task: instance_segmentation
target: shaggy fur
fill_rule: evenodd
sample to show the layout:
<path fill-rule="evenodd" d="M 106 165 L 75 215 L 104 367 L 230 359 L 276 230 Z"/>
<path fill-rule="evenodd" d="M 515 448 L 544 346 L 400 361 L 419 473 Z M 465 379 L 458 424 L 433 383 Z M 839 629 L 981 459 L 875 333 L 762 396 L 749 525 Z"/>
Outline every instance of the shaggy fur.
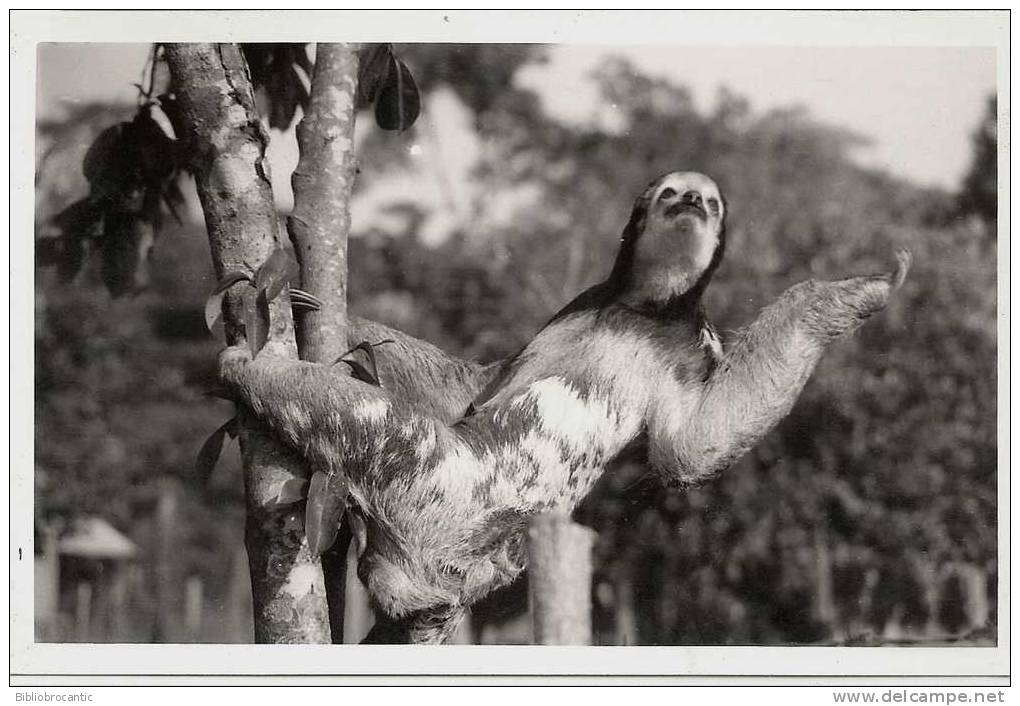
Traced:
<path fill-rule="evenodd" d="M 220 358 L 221 377 L 243 404 L 307 459 L 312 469 L 346 476 L 354 515 L 364 523 L 367 542 L 357 570 L 377 607 L 387 615 L 370 637 L 374 640 L 444 641 L 450 637 L 466 606 L 515 577 L 526 565 L 523 542 L 529 517 L 544 510 L 572 511 L 613 459 L 646 438 L 648 459 L 666 482 L 689 483 L 724 468 L 765 434 L 790 409 L 828 341 L 854 328 L 885 304 L 893 285 L 903 279 L 905 257 L 895 275 L 856 278 L 832 283 L 806 282 L 791 288 L 771 306 L 724 353 L 701 308 L 700 297 L 722 253 L 724 206 L 715 184 L 701 174 L 673 173 L 654 181 L 637 201 L 610 279 L 568 304 L 520 353 L 500 365 L 485 367 L 458 361 L 419 341 L 363 320 L 352 321 L 351 341 L 393 339 L 398 343 L 380 347 L 382 389 L 319 365 L 260 356 L 253 361 L 246 346 L 230 348 Z"/>

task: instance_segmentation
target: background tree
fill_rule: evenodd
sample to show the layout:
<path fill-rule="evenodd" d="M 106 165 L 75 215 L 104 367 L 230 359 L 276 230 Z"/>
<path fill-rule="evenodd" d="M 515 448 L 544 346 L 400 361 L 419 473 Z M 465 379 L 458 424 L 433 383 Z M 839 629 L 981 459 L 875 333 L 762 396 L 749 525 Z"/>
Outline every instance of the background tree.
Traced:
<path fill-rule="evenodd" d="M 969 172 L 965 178 L 960 198 L 961 209 L 964 213 L 977 215 L 987 224 L 995 225 L 997 213 L 998 192 L 997 177 L 997 101 L 994 95 L 988 98 L 986 112 L 980 124 L 974 132 L 972 138 L 973 156 Z"/>

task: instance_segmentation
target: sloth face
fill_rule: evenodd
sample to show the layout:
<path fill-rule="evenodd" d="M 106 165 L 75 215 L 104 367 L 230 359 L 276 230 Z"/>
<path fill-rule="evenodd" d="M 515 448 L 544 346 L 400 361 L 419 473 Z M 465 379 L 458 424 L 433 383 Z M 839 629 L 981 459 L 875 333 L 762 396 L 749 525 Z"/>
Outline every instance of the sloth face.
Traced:
<path fill-rule="evenodd" d="M 642 297 L 653 300 L 664 300 L 683 293 L 694 284 L 711 263 L 721 237 L 725 206 L 718 187 L 712 179 L 697 172 L 676 172 L 664 176 L 651 186 L 643 196 L 647 203 L 643 229 L 636 243 L 634 255 L 634 283 Z"/>

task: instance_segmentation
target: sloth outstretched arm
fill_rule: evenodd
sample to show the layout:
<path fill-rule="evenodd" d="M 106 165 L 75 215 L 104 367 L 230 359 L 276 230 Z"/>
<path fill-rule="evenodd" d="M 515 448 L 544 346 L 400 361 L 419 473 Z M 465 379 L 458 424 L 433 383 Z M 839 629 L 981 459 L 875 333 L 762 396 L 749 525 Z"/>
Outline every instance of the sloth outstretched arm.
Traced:
<path fill-rule="evenodd" d="M 668 400 L 659 398 L 657 406 L 674 411 L 653 416 L 649 431 L 649 458 L 666 476 L 683 482 L 695 481 L 724 469 L 752 447 L 789 412 L 829 342 L 853 330 L 886 305 L 891 292 L 901 284 L 909 266 L 909 254 L 901 250 L 895 271 L 887 275 L 856 277 L 834 282 L 806 281 L 793 286 L 760 313 L 756 320 L 740 333 L 730 349 L 721 356 L 704 385 L 697 403 L 687 410 L 679 410 Z"/>

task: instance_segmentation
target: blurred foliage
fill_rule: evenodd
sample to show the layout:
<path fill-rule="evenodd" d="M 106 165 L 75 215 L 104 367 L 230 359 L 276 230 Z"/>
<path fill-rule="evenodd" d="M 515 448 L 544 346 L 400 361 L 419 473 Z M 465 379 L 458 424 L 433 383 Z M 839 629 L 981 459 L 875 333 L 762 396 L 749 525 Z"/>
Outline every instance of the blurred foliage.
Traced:
<path fill-rule="evenodd" d="M 987 223 L 994 223 L 997 216 L 998 186 L 997 179 L 997 101 L 995 95 L 988 98 L 985 115 L 972 136 L 973 155 L 970 169 L 965 179 L 960 197 L 962 212 L 976 214 Z M 994 234 L 994 230 L 989 231 Z"/>
<path fill-rule="evenodd" d="M 698 488 L 666 491 L 633 465 L 608 474 L 577 515 L 597 530 L 596 627 L 599 641 L 674 644 L 850 643 L 970 629 L 983 601 L 994 625 L 997 576 L 995 189 L 994 129 L 979 128 L 971 174 L 958 194 L 923 188 L 858 165 L 852 157 L 863 138 L 794 109 L 756 113 L 744 98 L 722 90 L 710 111 L 698 111 L 688 90 L 613 59 L 595 74 L 603 99 L 586 124 L 566 124 L 544 113 L 538 96 L 515 82 L 518 70 L 543 58 L 542 48 L 524 45 L 403 45 L 396 47 L 426 94 L 446 85 L 469 107 L 483 149 L 473 177 L 471 220 L 438 245 L 425 245 L 419 233 L 430 213 L 396 195 L 388 209 L 400 226 L 363 228 L 350 240 L 351 307 L 463 355 L 487 359 L 515 352 L 560 305 L 607 274 L 635 195 L 658 173 L 680 168 L 707 172 L 720 183 L 729 203 L 727 256 L 708 293 L 708 311 L 726 338 L 787 286 L 807 277 L 834 278 L 889 269 L 895 245 L 910 247 L 916 266 L 889 309 L 829 352 L 788 419 L 735 467 Z M 151 511 L 156 478 L 172 474 L 187 481 L 201 440 L 230 414 L 223 404 L 201 397 L 211 383 L 216 343 L 205 335 L 201 302 L 213 286 L 202 228 L 196 224 L 159 242 L 153 287 L 133 299 L 111 301 L 101 285 L 101 266 L 86 266 L 73 289 L 48 270 L 37 274 L 35 443 L 38 515 L 100 512 L 137 539 Z M 177 571 L 200 571 L 216 586 L 242 533 L 241 479 L 235 463 L 221 463 L 209 489 L 187 484 L 190 510 Z M 69 197 L 63 175 L 42 167 L 38 182 L 39 230 Z M 358 160 L 374 169 L 373 180 L 407 168 L 384 139 L 370 134 Z M 44 128 L 56 133 L 99 123 L 103 112 L 94 110 Z M 475 610 L 477 622 L 506 620 L 508 606 L 489 604 Z"/>

